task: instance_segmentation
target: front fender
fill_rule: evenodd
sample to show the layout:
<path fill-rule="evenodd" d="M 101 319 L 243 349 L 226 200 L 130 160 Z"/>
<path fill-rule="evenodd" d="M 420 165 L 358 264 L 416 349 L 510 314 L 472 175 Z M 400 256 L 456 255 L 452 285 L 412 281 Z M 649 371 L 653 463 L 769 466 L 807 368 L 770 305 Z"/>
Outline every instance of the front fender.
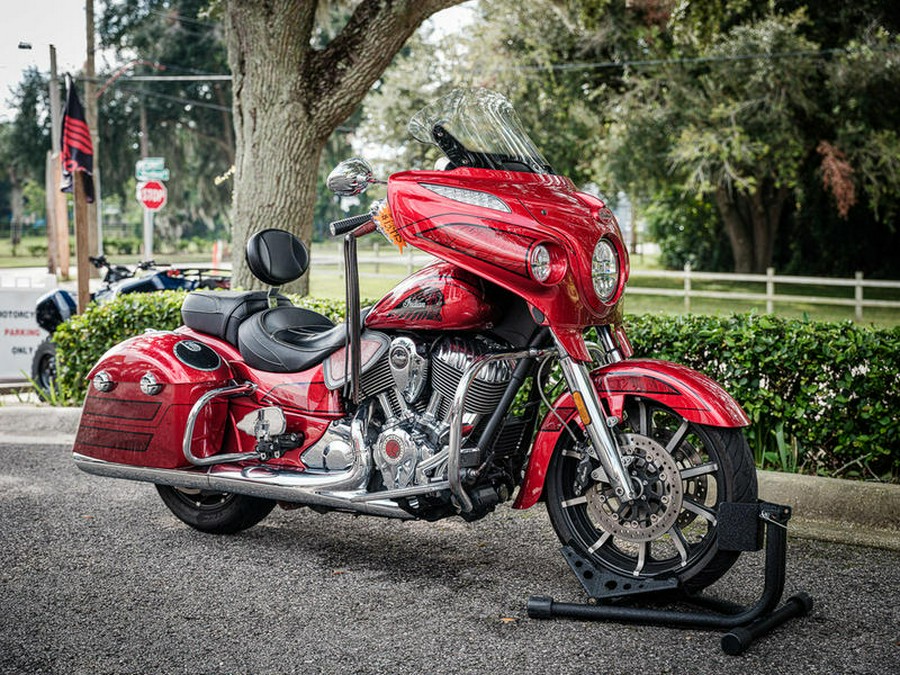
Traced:
<path fill-rule="evenodd" d="M 647 359 L 624 360 L 599 368 L 591 373 L 595 387 L 609 414 L 621 419 L 626 397 L 647 398 L 667 406 L 692 423 L 715 427 L 734 428 L 747 426 L 750 422 L 743 410 L 719 384 L 703 374 L 681 365 L 661 360 Z M 561 435 L 566 433 L 565 426 L 572 422 L 582 426 L 570 393 L 565 391 L 554 404 L 553 410 L 546 415 L 535 437 L 525 475 L 513 507 L 519 509 L 529 508 L 537 502 L 541 495 L 549 461 Z"/>

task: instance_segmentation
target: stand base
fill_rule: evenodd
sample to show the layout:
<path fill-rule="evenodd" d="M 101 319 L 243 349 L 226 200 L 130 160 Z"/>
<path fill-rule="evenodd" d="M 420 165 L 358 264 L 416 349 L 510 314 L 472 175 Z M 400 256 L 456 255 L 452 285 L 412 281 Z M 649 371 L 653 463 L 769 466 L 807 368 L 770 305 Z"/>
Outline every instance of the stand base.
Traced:
<path fill-rule="evenodd" d="M 759 550 L 764 535 L 766 547 L 764 588 L 758 601 L 748 608 L 709 597 L 689 595 L 679 588 L 677 580 L 659 580 L 630 578 L 608 571 L 600 571 L 570 547 L 563 547 L 563 555 L 593 601 L 602 603 L 617 598 L 643 596 L 663 597 L 699 607 L 702 611 L 686 611 L 607 604 L 556 603 L 551 597 L 534 596 L 529 599 L 527 609 L 530 617 L 543 619 L 566 617 L 587 620 L 630 622 L 673 627 L 730 630 L 721 640 L 722 651 L 730 655 L 740 654 L 759 638 L 792 618 L 809 614 L 813 605 L 812 597 L 802 592 L 790 597 L 781 608 L 775 609 L 782 597 L 786 568 L 786 524 L 792 514 L 789 507 L 760 502 L 756 504 L 721 504 L 719 516 L 719 547 L 724 550 Z"/>

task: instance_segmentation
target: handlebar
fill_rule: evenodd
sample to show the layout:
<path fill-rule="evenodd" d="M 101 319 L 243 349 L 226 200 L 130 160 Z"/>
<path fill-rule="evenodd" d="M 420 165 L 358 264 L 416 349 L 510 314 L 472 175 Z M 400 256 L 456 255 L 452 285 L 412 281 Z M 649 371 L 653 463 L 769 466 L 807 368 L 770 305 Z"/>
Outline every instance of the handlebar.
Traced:
<path fill-rule="evenodd" d="M 375 230 L 375 225 L 370 214 L 362 214 L 335 221 L 329 224 L 329 229 L 333 237 L 339 236 L 353 232 L 357 237 Z M 369 223 L 370 227 L 364 227 Z"/>

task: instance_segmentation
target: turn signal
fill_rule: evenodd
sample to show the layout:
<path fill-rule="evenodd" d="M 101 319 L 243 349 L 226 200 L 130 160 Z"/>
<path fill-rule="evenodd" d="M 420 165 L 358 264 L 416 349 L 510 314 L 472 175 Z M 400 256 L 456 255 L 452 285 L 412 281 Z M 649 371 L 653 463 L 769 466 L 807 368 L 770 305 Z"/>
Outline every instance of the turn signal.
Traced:
<path fill-rule="evenodd" d="M 110 391 L 114 388 L 115 384 L 108 372 L 102 370 L 96 373 L 92 381 L 94 388 L 99 392 L 105 393 Z"/>
<path fill-rule="evenodd" d="M 142 392 L 149 396 L 157 395 L 162 390 L 163 386 L 149 370 L 148 372 L 143 375 L 140 381 L 140 387 Z"/>

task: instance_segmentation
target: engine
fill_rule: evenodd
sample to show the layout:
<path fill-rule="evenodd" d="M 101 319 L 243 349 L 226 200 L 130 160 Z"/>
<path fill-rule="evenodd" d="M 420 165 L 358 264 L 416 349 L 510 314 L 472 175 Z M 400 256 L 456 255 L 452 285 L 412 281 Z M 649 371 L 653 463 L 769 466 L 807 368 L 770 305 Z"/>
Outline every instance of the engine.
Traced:
<path fill-rule="evenodd" d="M 445 337 L 434 343 L 421 342 L 405 336 L 393 338 L 389 348 L 378 364 L 366 372 L 361 381 L 361 389 L 366 397 L 373 397 L 378 401 L 381 411 L 372 444 L 373 457 L 386 489 L 391 490 L 428 482 L 431 478 L 441 478 L 446 467 L 446 446 L 449 432 L 448 417 L 456 389 L 464 373 L 477 356 L 496 350 L 500 346 L 486 338 Z M 512 366 L 506 362 L 493 362 L 482 368 L 471 385 L 467 396 L 463 422 L 464 434 L 477 430 L 480 422 L 496 409 L 512 375 Z"/>

